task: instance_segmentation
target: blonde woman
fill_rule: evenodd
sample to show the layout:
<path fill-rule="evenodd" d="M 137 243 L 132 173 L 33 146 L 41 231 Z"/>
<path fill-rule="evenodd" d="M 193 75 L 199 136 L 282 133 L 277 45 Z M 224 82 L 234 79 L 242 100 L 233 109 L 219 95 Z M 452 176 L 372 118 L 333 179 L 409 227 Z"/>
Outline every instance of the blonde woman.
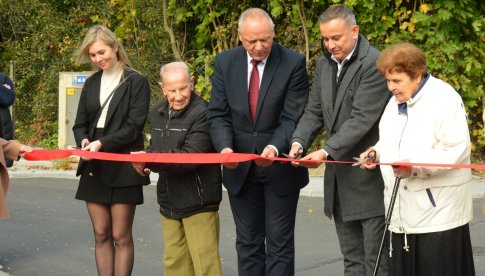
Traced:
<path fill-rule="evenodd" d="M 77 145 L 84 151 L 122 153 L 142 150 L 144 146 L 142 131 L 145 123 L 149 107 L 150 93 L 148 80 L 132 69 L 126 53 L 117 37 L 106 27 L 98 25 L 89 29 L 76 55 L 79 63 L 91 63 L 98 71 L 87 79 L 82 91 L 73 130 Z M 131 275 L 134 261 L 134 248 L 132 234 L 132 228 L 136 206 L 143 203 L 142 185 L 149 184 L 149 178 L 138 174 L 129 162 L 119 162 L 83 159 L 79 163 L 77 174 L 80 178 L 76 199 L 85 201 L 94 230 L 96 263 L 99 275 Z"/>

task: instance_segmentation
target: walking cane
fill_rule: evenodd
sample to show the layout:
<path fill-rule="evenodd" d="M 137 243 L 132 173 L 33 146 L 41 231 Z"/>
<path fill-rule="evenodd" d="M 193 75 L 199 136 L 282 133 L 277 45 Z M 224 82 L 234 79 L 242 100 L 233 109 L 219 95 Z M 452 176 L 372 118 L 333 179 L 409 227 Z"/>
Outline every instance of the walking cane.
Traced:
<path fill-rule="evenodd" d="M 385 227 L 377 257 L 375 265 L 374 270 L 373 276 L 376 276 L 378 271 L 380 261 L 384 245 L 385 240 L 389 227 L 395 201 L 400 183 L 401 179 L 400 177 L 396 177 L 389 206 L 387 214 L 385 220 Z"/>

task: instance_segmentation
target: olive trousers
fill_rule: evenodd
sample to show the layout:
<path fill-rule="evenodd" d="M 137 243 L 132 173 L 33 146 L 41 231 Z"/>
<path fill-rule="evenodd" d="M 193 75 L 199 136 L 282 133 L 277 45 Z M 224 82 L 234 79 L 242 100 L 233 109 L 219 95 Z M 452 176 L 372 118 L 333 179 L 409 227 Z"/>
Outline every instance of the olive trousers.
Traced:
<path fill-rule="evenodd" d="M 161 218 L 162 231 L 164 243 L 164 276 L 215 276 L 222 275 L 220 254 L 218 249 L 219 241 L 219 216 L 218 212 L 206 212 L 196 214 L 180 220 L 167 218 L 162 215 Z"/>

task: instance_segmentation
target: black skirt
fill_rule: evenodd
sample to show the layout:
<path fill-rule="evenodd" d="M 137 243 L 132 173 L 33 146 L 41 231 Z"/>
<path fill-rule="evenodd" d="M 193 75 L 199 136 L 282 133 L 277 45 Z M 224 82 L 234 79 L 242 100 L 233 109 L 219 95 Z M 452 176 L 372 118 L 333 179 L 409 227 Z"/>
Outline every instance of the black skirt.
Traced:
<path fill-rule="evenodd" d="M 389 275 L 402 276 L 414 275 L 415 276 L 471 276 L 475 275 L 471 242 L 469 229 L 469 225 L 468 224 L 449 230 L 440 232 L 419 234 L 408 234 L 406 235 L 409 252 L 403 249 L 405 245 L 405 239 L 404 234 L 400 234 L 392 233 L 392 256 L 390 259 L 390 264 Z"/>
<path fill-rule="evenodd" d="M 89 202 L 93 202 L 105 204 L 113 204 L 117 203 L 134 204 L 138 205 L 143 204 L 144 199 L 143 196 L 143 186 L 138 185 L 134 186 L 122 187 L 107 187 L 98 183 L 93 182 L 89 181 L 84 181 L 80 180 L 78 188 L 75 198 L 79 200 L 83 200 Z"/>
<path fill-rule="evenodd" d="M 143 204 L 144 200 L 143 193 L 143 186 L 140 185 L 126 186 L 126 183 L 118 185 L 112 182 L 107 185 L 103 185 L 103 180 L 96 176 L 90 175 L 89 174 L 88 170 L 84 170 L 81 176 L 75 198 L 79 200 L 83 200 L 88 202 L 92 202 L 106 204 L 124 203 L 129 204 L 134 204 L 138 205 Z M 96 129 L 95 136 L 95 140 L 103 136 L 103 129 Z M 106 161 L 98 160 L 95 162 L 116 162 L 114 161 Z"/>

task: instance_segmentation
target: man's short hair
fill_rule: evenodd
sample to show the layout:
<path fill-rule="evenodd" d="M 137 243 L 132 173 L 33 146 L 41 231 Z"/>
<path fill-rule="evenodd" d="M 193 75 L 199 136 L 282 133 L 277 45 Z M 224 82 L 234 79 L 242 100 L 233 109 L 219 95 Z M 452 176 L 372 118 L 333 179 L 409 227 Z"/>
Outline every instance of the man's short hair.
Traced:
<path fill-rule="evenodd" d="M 185 62 L 181 61 L 177 61 L 175 62 L 167 63 L 161 67 L 160 72 L 161 81 L 163 84 L 163 75 L 168 71 L 175 68 L 181 68 L 185 70 L 186 71 L 187 79 L 190 83 L 190 71 L 188 66 Z"/>
<path fill-rule="evenodd" d="M 242 13 L 238 22 L 238 31 L 240 31 L 245 21 L 248 17 L 263 17 L 267 19 L 270 24 L 272 29 L 274 30 L 274 24 L 271 18 L 267 12 L 259 8 L 251 8 L 246 10 Z"/>
<path fill-rule="evenodd" d="M 341 19 L 345 21 L 347 25 L 352 26 L 356 25 L 357 23 L 356 18 L 354 14 L 350 9 L 343 5 L 335 5 L 326 9 L 320 16 L 318 20 L 319 24 L 327 23 L 328 22 L 335 19 Z"/>

